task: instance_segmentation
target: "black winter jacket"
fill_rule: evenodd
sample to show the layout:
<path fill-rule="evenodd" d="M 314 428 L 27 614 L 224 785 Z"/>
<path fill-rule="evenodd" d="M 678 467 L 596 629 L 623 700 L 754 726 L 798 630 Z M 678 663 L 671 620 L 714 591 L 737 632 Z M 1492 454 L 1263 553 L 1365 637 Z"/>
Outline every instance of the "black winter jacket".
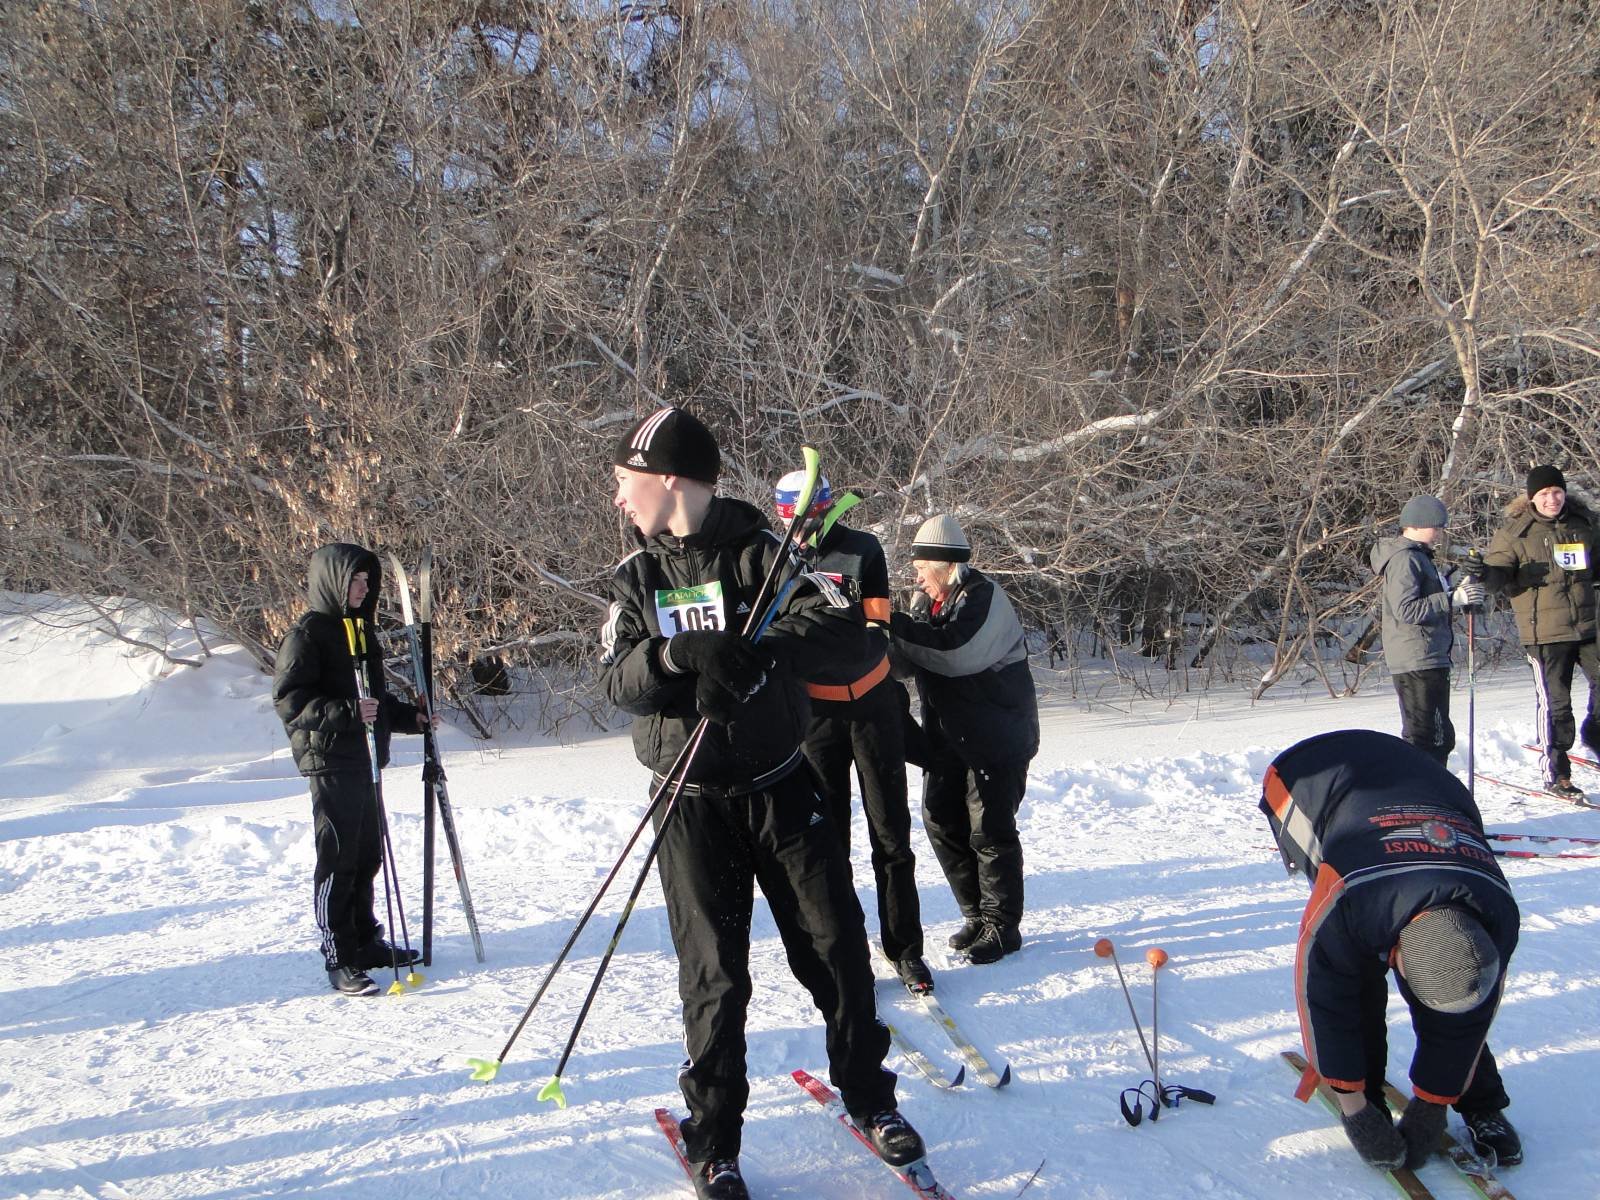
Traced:
<path fill-rule="evenodd" d="M 1039 727 L 1036 692 L 1028 664 L 1022 626 L 1004 590 L 973 567 L 964 566 L 962 578 L 936 614 L 924 620 L 896 612 L 891 620 L 896 651 L 914 666 L 930 754 L 942 743 L 949 745 L 970 768 L 982 769 L 1027 764 L 1039 750 Z"/>
<path fill-rule="evenodd" d="M 1423 910 L 1452 904 L 1474 913 L 1490 936 L 1500 955 L 1502 977 L 1493 999 L 1466 1013 L 1444 1014 L 1421 1005 L 1400 978 L 1400 990 L 1410 1009 L 1417 1045 L 1409 1073 L 1417 1095 L 1437 1103 L 1452 1103 L 1464 1090 L 1495 1014 L 1507 964 L 1517 944 L 1520 918 L 1514 898 L 1484 838 L 1482 818 L 1463 784 L 1428 755 L 1391 734 L 1351 729 L 1308 738 L 1278 756 L 1266 772 L 1261 803 L 1289 870 L 1304 872 L 1314 889 L 1301 921 L 1296 962 L 1296 997 L 1308 1062 L 1331 1084 L 1353 1092 L 1364 1089 L 1365 1061 L 1360 1033 L 1359 981 L 1364 963 L 1392 963 L 1401 930 Z"/>
<path fill-rule="evenodd" d="M 344 617 L 358 617 L 364 622 L 367 642 L 365 668 L 370 694 L 381 702 L 375 731 L 380 767 L 388 763 L 391 730 L 415 732 L 418 709 L 390 695 L 384 685 L 381 656 L 373 620 L 382 582 L 378 556 L 360 546 L 335 542 L 312 553 L 308 570 L 308 610 L 286 634 L 276 655 L 273 688 L 274 707 L 288 734 L 297 769 L 304 776 L 370 771 L 364 727 L 360 720 L 354 668 Z M 361 610 L 347 609 L 350 583 L 356 572 L 368 572 L 368 592 Z"/>
<path fill-rule="evenodd" d="M 612 600 L 602 635 L 602 685 L 609 702 L 634 716 L 632 735 L 637 760 L 660 776 L 670 768 L 698 722 L 695 673 L 671 674 L 661 663 L 660 649 L 670 635 L 690 629 L 742 629 L 780 543 L 757 509 L 741 500 L 715 497 L 698 532 L 681 538 L 666 533 L 646 540 L 633 531 L 643 547 L 617 565 L 612 582 Z M 789 594 L 759 644 L 776 661 L 767 681 L 730 725 L 710 724 L 685 778 L 692 784 L 734 791 L 765 785 L 800 765 L 799 747 L 807 729 L 810 711 L 805 684 L 820 672 L 838 669 L 861 657 L 866 631 L 856 607 L 827 579 L 812 572 Z"/>

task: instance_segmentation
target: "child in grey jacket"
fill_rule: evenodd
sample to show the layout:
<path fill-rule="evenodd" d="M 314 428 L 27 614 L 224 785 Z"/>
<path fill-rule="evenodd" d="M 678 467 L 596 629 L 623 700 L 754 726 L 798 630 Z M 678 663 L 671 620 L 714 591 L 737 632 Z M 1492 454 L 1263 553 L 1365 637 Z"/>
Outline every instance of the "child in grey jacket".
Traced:
<path fill-rule="evenodd" d="M 1400 512 L 1401 534 L 1380 541 L 1371 553 L 1371 566 L 1382 579 L 1382 637 L 1385 657 L 1400 702 L 1403 738 L 1445 765 L 1456 740 L 1449 716 L 1449 675 L 1453 645 L 1452 610 L 1482 603 L 1485 588 L 1477 579 L 1464 579 L 1451 591 L 1433 560 L 1433 548 L 1448 521 L 1447 509 L 1437 497 L 1424 495 L 1411 498 Z"/>

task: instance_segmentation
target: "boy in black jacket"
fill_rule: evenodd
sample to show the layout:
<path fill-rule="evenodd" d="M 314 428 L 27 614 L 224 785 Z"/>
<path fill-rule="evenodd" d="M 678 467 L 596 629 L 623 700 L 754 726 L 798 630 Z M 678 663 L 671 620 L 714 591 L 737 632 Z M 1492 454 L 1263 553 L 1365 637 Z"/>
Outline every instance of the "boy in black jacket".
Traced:
<path fill-rule="evenodd" d="M 890 676 L 888 640 L 891 606 L 887 565 L 882 546 L 874 534 L 825 519 L 834 499 L 826 477 L 820 480 L 810 517 L 823 525 L 812 538 L 815 568 L 859 603 L 869 631 L 859 654 L 841 667 L 820 669 L 807 684 L 812 716 L 803 746 L 846 854 L 850 851 L 852 765 L 859 780 L 875 881 L 881 948 L 904 985 L 914 993 L 931 992 L 935 983 L 925 961 L 908 798 L 903 712 L 908 702 L 903 685 Z M 782 477 L 774 489 L 775 510 L 782 521 L 792 519 L 805 474 L 797 471 Z"/>
<path fill-rule="evenodd" d="M 1278 756 L 1266 773 L 1261 804 L 1289 870 L 1304 872 L 1314 888 L 1300 925 L 1295 992 L 1309 1068 L 1298 1095 L 1307 1099 L 1320 1074 L 1339 1096 L 1345 1130 L 1363 1159 L 1381 1169 L 1420 1166 L 1437 1147 L 1451 1104 L 1462 1114 L 1478 1151 L 1508 1166 L 1521 1161 L 1521 1142 L 1501 1111 L 1510 1103 L 1486 1041 L 1520 929 L 1518 908 L 1485 840 L 1481 816 L 1465 787 L 1432 757 L 1395 736 L 1353 729 L 1308 738 Z M 1392 966 L 1417 1039 L 1410 1072 L 1414 1095 L 1395 1129 L 1385 1102 L 1387 972 Z"/>
<path fill-rule="evenodd" d="M 753 505 L 713 495 L 721 455 L 705 425 L 680 409 L 661 408 L 623 435 L 615 454 L 616 506 L 629 518 L 640 548 L 617 566 L 603 639 L 603 684 L 610 702 L 633 715 L 634 751 L 659 784 L 703 715 L 710 723 L 685 775 L 686 782 L 661 841 L 658 864 L 677 956 L 688 1059 L 678 1077 L 691 1115 L 681 1128 L 699 1196 L 738 1200 L 748 1196 L 737 1165 L 747 1095 L 744 1026 L 752 987 L 748 967 L 754 882 L 766 895 L 791 968 L 824 1016 L 831 1077 L 856 1123 L 890 1163 L 902 1165 L 923 1157 L 922 1140 L 896 1111 L 893 1074 L 882 1066 L 890 1038 L 877 1016 L 863 921 L 845 858 L 799 747 L 809 719 L 805 680 L 812 671 L 859 654 L 865 628 L 830 580 L 811 574 L 785 601 L 757 646 L 739 635 L 780 543 Z"/>
<path fill-rule="evenodd" d="M 381 866 L 381 838 L 364 725 L 373 722 L 380 768 L 387 763 L 391 730 L 422 732 L 426 714 L 390 695 L 384 685 L 380 651 L 371 631 L 382 576 L 376 554 L 357 545 L 334 542 L 312 553 L 308 573 L 309 609 L 285 635 L 275 661 L 273 704 L 288 733 L 297 768 L 310 783 L 317 856 L 314 878 L 314 907 L 328 979 L 336 991 L 350 995 L 376 994 L 378 989 L 365 970 L 416 961 L 416 953 L 397 950 L 384 940 L 373 910 L 373 880 Z M 367 631 L 367 655 L 362 664 L 371 700 L 359 699 L 344 618 L 360 618 Z"/>

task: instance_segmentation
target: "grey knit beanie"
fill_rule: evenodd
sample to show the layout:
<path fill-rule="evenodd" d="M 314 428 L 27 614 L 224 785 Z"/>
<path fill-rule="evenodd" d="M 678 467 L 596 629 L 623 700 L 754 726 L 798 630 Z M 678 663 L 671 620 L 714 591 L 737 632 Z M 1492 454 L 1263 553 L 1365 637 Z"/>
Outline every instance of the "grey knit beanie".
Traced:
<path fill-rule="evenodd" d="M 922 524 L 915 535 L 912 548 L 912 557 L 919 560 L 953 562 L 968 562 L 971 557 L 971 547 L 957 520 L 947 514 L 940 514 L 929 519 Z"/>
<path fill-rule="evenodd" d="M 1463 1013 L 1476 1008 L 1492 996 L 1501 974 L 1500 958 L 1491 938 L 1474 915 L 1458 907 L 1448 906 L 1423 911 L 1400 932 L 1399 942 L 1402 973 L 1409 989 L 1427 1008 L 1446 1013 Z"/>
<path fill-rule="evenodd" d="M 1442 528 L 1447 524 L 1448 514 L 1445 505 L 1436 497 L 1429 495 L 1418 495 L 1409 500 L 1401 511 L 1399 522 L 1402 528 Z"/>

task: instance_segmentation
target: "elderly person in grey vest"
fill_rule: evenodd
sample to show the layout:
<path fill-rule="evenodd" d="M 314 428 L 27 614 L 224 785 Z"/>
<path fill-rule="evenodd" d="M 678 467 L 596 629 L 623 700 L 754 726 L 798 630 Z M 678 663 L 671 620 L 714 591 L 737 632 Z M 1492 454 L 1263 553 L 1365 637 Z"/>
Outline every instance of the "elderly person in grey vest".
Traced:
<path fill-rule="evenodd" d="M 1449 714 L 1450 667 L 1453 644 L 1452 608 L 1481 604 L 1486 591 L 1477 579 L 1464 579 L 1452 592 L 1434 561 L 1434 547 L 1448 522 L 1448 512 L 1439 498 L 1421 494 L 1408 501 L 1400 513 L 1400 535 L 1381 540 L 1371 552 L 1371 567 L 1382 579 L 1382 637 L 1384 653 L 1400 703 L 1403 738 L 1446 766 L 1456 738 Z"/>
<path fill-rule="evenodd" d="M 975 963 L 990 963 L 1020 948 L 1023 905 L 1023 856 L 1015 818 L 1025 792 L 1028 765 L 1038 748 L 1039 729 L 1035 691 L 1018 617 L 1002 588 L 971 565 L 971 546 L 955 518 L 942 514 L 922 524 L 911 548 L 921 597 L 913 613 L 894 613 L 890 623 L 896 653 L 914 667 L 929 748 L 923 802 L 926 832 L 966 921 L 947 943 Z"/>

